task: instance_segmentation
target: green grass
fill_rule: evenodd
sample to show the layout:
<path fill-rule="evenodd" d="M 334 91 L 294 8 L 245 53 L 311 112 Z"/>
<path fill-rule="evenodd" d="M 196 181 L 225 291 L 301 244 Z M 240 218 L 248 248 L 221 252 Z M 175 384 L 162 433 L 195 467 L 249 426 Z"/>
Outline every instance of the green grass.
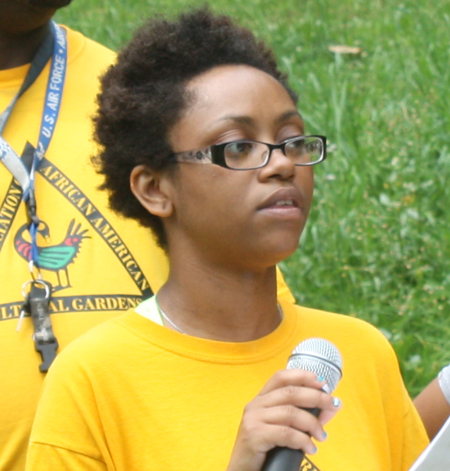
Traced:
<path fill-rule="evenodd" d="M 305 119 L 308 132 L 328 135 L 330 151 L 328 160 L 317 168 L 315 202 L 300 248 L 282 267 L 291 288 L 301 304 L 363 318 L 376 325 L 387 335 L 397 352 L 409 391 L 414 395 L 435 376 L 440 368 L 450 361 L 450 316 L 449 299 L 450 277 L 450 246 L 448 234 L 450 191 L 450 111 L 450 0 L 342 0 L 305 0 L 301 2 L 258 0 L 250 2 L 215 0 L 214 10 L 232 15 L 272 46 L 300 97 L 299 108 Z M 175 14 L 189 5 L 199 5 L 204 2 L 131 0 L 75 0 L 72 6 L 58 13 L 57 19 L 116 50 L 131 37 L 133 29 L 147 17 L 160 13 Z M 330 52 L 328 46 L 337 44 L 362 47 L 361 55 L 342 55 Z"/>

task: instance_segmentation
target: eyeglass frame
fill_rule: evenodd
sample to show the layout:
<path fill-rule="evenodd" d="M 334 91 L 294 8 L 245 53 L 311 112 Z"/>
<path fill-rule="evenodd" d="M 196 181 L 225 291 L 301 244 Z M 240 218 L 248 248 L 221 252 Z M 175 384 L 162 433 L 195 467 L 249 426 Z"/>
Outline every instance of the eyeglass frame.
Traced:
<path fill-rule="evenodd" d="M 297 136 L 286 140 L 279 144 L 272 144 L 249 139 L 242 139 L 213 145 L 200 149 L 177 152 L 170 155 L 174 162 L 182 163 L 191 160 L 204 161 L 206 159 L 213 164 L 229 169 L 238 171 L 251 170 L 262 168 L 268 164 L 273 151 L 279 149 L 287 157 L 285 150 L 286 145 L 295 140 L 302 138 L 318 138 L 322 143 L 322 155 L 320 160 L 312 163 L 294 163 L 295 166 L 311 166 L 316 165 L 324 161 L 327 156 L 326 137 L 322 135 L 309 135 L 305 136 Z M 236 168 L 228 166 L 225 160 L 225 146 L 240 142 L 251 142 L 266 145 L 269 149 L 266 159 L 262 164 L 256 167 L 242 168 Z M 178 158 L 184 158 L 188 160 L 178 160 Z"/>

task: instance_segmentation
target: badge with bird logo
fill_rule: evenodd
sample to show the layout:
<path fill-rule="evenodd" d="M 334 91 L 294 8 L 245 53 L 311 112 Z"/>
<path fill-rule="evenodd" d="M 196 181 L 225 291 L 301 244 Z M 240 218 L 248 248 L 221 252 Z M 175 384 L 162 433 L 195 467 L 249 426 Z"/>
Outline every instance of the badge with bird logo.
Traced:
<path fill-rule="evenodd" d="M 68 269 L 68 266 L 73 263 L 80 250 L 83 239 L 90 238 L 87 234 L 87 229 L 82 230 L 82 225 L 76 223 L 75 219 L 72 219 L 63 240 L 59 244 L 51 245 L 50 233 L 50 229 L 47 223 L 40 221 L 38 228 L 38 233 L 44 238 L 48 245 L 42 246 L 38 246 L 38 262 L 41 270 L 46 270 L 56 273 L 58 284 L 52 288 L 55 291 L 71 287 Z M 19 229 L 14 240 L 14 246 L 19 255 L 28 263 L 31 259 L 31 243 L 24 237 L 28 232 L 28 224 L 24 224 Z"/>

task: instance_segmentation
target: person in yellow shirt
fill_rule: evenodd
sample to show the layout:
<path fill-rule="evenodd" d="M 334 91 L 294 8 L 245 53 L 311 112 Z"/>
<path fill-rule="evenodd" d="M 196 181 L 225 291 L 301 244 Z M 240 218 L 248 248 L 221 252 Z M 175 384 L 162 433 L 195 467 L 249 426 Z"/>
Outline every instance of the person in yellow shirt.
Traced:
<path fill-rule="evenodd" d="M 0 403 L 0 470 L 23 471 L 29 435 L 46 370 L 54 357 L 71 341 L 94 326 L 135 306 L 162 286 L 168 275 L 167 258 L 149 231 L 132 222 L 123 220 L 109 209 L 106 196 L 96 188 L 102 182 L 90 163 L 90 156 L 95 153 L 90 116 L 95 112 L 95 100 L 99 87 L 97 77 L 115 61 L 115 53 L 66 26 L 53 25 L 51 18 L 58 9 L 68 4 L 71 0 L 0 0 L 0 122 L 1 148 L 15 152 L 0 150 L 0 378 L 2 399 Z M 49 314 L 44 332 L 49 334 L 48 340 L 36 345 L 32 338 L 36 328 L 29 307 L 19 327 L 21 311 L 26 297 L 33 297 L 35 309 L 42 300 Z M 34 193 L 38 220 L 33 238 L 29 229 L 30 219 L 21 184 L 27 185 L 26 173 L 34 174 Z M 280 275 L 280 296 L 292 297 Z M 28 167 L 34 160 L 37 164 L 33 173 Z M 34 260 L 35 266 L 30 274 L 29 260 Z M 13 178 L 19 168 L 18 179 Z M 36 257 L 32 257 L 33 243 Z M 64 50 L 55 49 L 55 44 Z"/>
<path fill-rule="evenodd" d="M 150 235 L 136 224 L 126 224 L 108 209 L 106 199 L 95 189 L 101 182 L 88 161 L 95 148 L 91 138 L 92 128 L 90 117 L 95 111 L 95 99 L 99 87 L 97 77 L 116 59 L 113 52 L 65 26 L 54 29 L 51 19 L 57 9 L 71 2 L 65 0 L 1 0 L 0 5 L 0 100 L 2 149 L 9 148 L 8 163 L 13 162 L 11 169 L 6 166 L 3 152 L 0 167 L 0 376 L 2 399 L 0 403 L 0 470 L 23 471 L 31 427 L 48 365 L 38 349 L 50 348 L 50 354 L 57 354 L 72 340 L 90 328 L 134 306 L 162 284 L 167 275 L 166 257 L 155 245 Z M 27 167 L 33 161 L 40 144 L 46 147 L 44 157 L 36 160 L 34 191 L 39 222 L 35 239 L 39 269 L 30 270 L 32 239 L 29 229 L 29 214 L 23 196 L 22 179 L 13 174 L 23 161 Z M 19 317 L 26 297 L 33 287 L 37 297 L 51 286 L 48 310 L 52 334 L 56 341 L 37 345 L 32 339 L 35 329 L 30 312 L 26 312 L 19 329 Z M 62 53 L 54 48 L 56 34 L 61 35 L 65 49 Z M 18 167 L 14 164 L 14 153 L 20 161 Z M 53 134 L 49 124 L 54 119 Z M 54 115 L 59 103 L 58 117 Z M 33 276 L 39 281 L 32 284 Z"/>
<path fill-rule="evenodd" d="M 96 124 L 96 137 L 101 146 L 97 161 L 112 208 L 148 227 L 169 256 L 170 277 L 155 295 L 123 315 L 104 323 L 73 342 L 57 358 L 48 375 L 31 436 L 26 470 L 156 471 L 195 470 L 260 471 L 264 466 L 267 453 L 276 446 L 305 451 L 301 470 L 407 471 L 427 444 L 426 432 L 402 382 L 395 354 L 379 330 L 358 319 L 295 306 L 276 297 L 276 264 L 294 252 L 309 214 L 313 191 L 313 166 L 326 158 L 326 138 L 306 135 L 303 120 L 297 109 L 297 98 L 268 48 L 229 19 L 203 8 L 187 12 L 175 20 L 155 19 L 144 25 L 103 78 Z M 333 396 L 325 392 L 323 379 L 310 372 L 285 368 L 287 358 L 299 341 L 318 336 L 335 344 L 343 358 L 343 376 Z M 318 418 L 306 408 L 320 408 Z"/>

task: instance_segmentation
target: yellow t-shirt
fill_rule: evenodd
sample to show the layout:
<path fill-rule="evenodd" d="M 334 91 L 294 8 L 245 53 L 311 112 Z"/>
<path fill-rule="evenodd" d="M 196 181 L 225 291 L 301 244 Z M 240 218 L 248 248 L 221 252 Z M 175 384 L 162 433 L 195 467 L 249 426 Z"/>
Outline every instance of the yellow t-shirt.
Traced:
<path fill-rule="evenodd" d="M 68 38 L 68 66 L 60 113 L 50 146 L 36 177 L 36 194 L 38 215 L 48 229 L 50 239 L 46 239 L 43 232 L 38 235 L 38 247 L 45 253 L 48 263 L 42 265 L 42 275 L 54 288 L 50 306 L 53 328 L 61 350 L 71 341 L 92 327 L 139 304 L 143 296 L 157 291 L 168 277 L 168 264 L 165 254 L 157 247 L 149 230 L 113 214 L 107 207 L 107 195 L 95 189 L 102 181 L 90 164 L 90 156 L 96 152 L 91 138 L 92 126 L 90 118 L 95 113 L 95 98 L 98 91 L 98 76 L 114 61 L 115 53 L 67 28 Z M 40 372 L 41 356 L 36 351 L 31 337 L 33 332 L 31 318 L 25 318 L 21 331 L 15 332 L 22 302 L 21 286 L 30 279 L 26 256 L 30 241 L 25 226 L 27 220 L 20 189 L 7 169 L 0 163 L 0 380 L 1 388 L 0 415 L 0 470 L 22 471 L 31 426 L 45 375 Z M 2 136 L 20 156 L 27 142 L 36 147 L 50 66 L 48 65 L 17 103 Z M 6 108 L 19 89 L 29 68 L 24 66 L 0 72 L 0 112 Z M 293 298 L 283 281 L 279 276 L 279 295 L 288 299 Z M 62 249 L 67 253 L 69 248 L 73 249 L 70 257 L 63 260 L 57 256 Z"/>
<path fill-rule="evenodd" d="M 95 98 L 98 91 L 98 77 L 116 57 L 113 52 L 66 27 L 68 36 L 68 66 L 60 113 L 50 146 L 36 177 L 36 193 L 38 216 L 48 227 L 50 240 L 38 235 L 37 244 L 52 260 L 52 264 L 43 264 L 42 274 L 54 287 L 51 304 L 53 328 L 61 348 L 93 326 L 138 304 L 149 286 L 156 291 L 167 278 L 168 266 L 164 252 L 157 248 L 148 230 L 139 227 L 135 222 L 119 218 L 107 209 L 106 194 L 95 189 L 102 181 L 92 168 L 89 159 L 95 148 L 90 138 L 92 127 L 90 119 L 95 110 Z M 23 471 L 27 444 L 44 376 L 39 370 L 42 359 L 34 347 L 31 318 L 26 318 L 19 334 L 15 330 L 23 297 L 20 288 L 30 277 L 26 257 L 30 239 L 25 229 L 26 213 L 19 188 L 6 168 L 0 164 L 0 362 L 1 399 L 0 404 L 0 470 Z M 48 65 L 26 93 L 18 100 L 2 136 L 20 156 L 27 142 L 36 147 L 39 132 L 49 69 Z M 0 71 L 0 110 L 4 110 L 21 85 L 29 66 Z M 74 247 L 73 256 L 63 261 L 58 258 L 58 250 Z"/>
<path fill-rule="evenodd" d="M 282 301 L 283 320 L 279 327 L 267 336 L 252 342 L 232 343 L 195 338 L 172 331 L 132 311 L 99 326 L 71 344 L 57 359 L 49 373 L 33 429 L 26 470 L 31 471 L 69 471 L 76 470 L 105 471 L 225 471 L 232 450 L 244 406 L 253 399 L 276 371 L 285 367 L 288 357 L 299 342 L 311 337 L 321 337 L 335 343 L 343 358 L 343 377 L 334 394 L 343 401 L 343 408 L 326 427 L 328 440 L 318 445 L 318 453 L 306 460 L 301 469 L 327 471 L 407 471 L 427 444 L 426 432 L 403 384 L 394 352 L 380 332 L 365 322 L 349 317 L 299 307 Z"/>

